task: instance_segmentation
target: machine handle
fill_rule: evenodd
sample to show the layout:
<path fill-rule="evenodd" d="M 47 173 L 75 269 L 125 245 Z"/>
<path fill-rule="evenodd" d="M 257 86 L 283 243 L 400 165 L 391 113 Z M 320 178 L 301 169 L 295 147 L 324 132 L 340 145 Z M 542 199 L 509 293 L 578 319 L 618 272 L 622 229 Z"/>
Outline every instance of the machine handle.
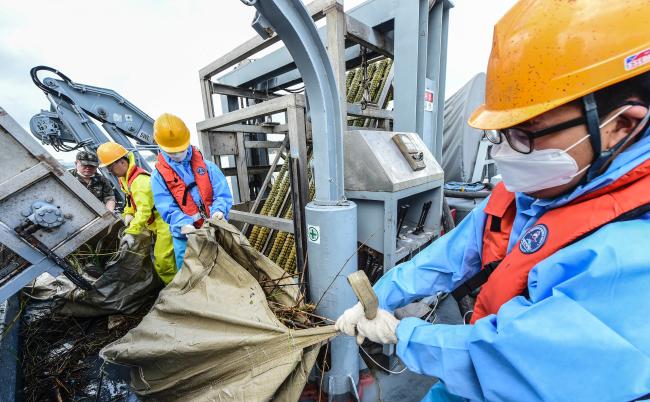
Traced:
<path fill-rule="evenodd" d="M 14 230 L 20 237 L 39 251 L 52 260 L 63 270 L 63 274 L 77 286 L 82 289 L 88 291 L 93 290 L 94 286 L 89 282 L 80 274 L 63 258 L 56 254 L 32 234 L 36 230 L 40 227 L 27 219 L 26 218 L 23 223 L 17 226 Z"/>
<path fill-rule="evenodd" d="M 365 311 L 365 315 L 367 319 L 371 320 L 376 317 L 378 308 L 378 299 L 365 272 L 361 270 L 349 274 L 347 278 L 356 296 L 363 306 Z"/>

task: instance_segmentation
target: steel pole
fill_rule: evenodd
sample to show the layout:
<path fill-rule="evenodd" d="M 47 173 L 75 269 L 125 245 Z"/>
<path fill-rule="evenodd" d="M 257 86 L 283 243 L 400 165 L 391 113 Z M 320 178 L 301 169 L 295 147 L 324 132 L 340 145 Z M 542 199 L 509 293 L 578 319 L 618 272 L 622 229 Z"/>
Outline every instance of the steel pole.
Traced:
<path fill-rule="evenodd" d="M 303 3 L 298 0 L 244 0 L 248 4 L 253 5 L 283 41 L 298 69 L 304 83 L 311 118 L 314 160 L 315 198 L 305 209 L 308 241 L 309 285 L 311 302 L 319 303 L 316 312 L 334 320 L 355 301 L 354 293 L 346 281 L 347 274 L 357 270 L 356 248 L 357 244 L 356 205 L 344 199 L 343 150 L 343 133 L 344 115 L 338 83 L 325 47 L 318 34 L 316 26 Z M 348 400 L 352 394 L 358 398 L 357 389 L 359 365 L 358 350 L 354 337 L 340 336 L 332 340 L 331 355 L 331 367 L 327 375 L 327 390 L 330 400 Z M 333 61 L 339 66 L 339 59 Z M 342 1 L 339 9 L 342 14 Z"/>

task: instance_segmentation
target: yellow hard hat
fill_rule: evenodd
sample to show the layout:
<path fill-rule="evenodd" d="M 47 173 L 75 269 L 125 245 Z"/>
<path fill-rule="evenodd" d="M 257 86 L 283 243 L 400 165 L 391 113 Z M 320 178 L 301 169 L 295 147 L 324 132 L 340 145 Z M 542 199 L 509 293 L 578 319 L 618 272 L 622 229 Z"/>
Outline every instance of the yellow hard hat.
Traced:
<path fill-rule="evenodd" d="M 128 152 L 123 146 L 117 143 L 113 142 L 107 142 L 100 145 L 97 150 L 97 155 L 100 162 L 100 167 L 105 167 L 109 165 L 123 157 L 127 156 Z"/>
<path fill-rule="evenodd" d="M 154 121 L 154 139 L 163 151 L 170 153 L 180 152 L 188 148 L 190 141 L 190 134 L 189 130 L 183 121 L 178 117 L 168 113 L 164 113 Z"/>
<path fill-rule="evenodd" d="M 571 101 L 650 70 L 650 1 L 646 0 L 520 0 L 494 27 L 493 44 L 487 70 L 485 103 L 476 109 L 468 121 L 471 126 L 481 129 L 499 129 L 511 127 Z"/>

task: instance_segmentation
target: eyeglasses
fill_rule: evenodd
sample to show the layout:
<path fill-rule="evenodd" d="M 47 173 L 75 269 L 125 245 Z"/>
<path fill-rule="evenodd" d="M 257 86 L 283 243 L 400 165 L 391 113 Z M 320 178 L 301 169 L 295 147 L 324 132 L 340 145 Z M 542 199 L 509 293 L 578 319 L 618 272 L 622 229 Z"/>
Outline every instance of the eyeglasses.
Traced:
<path fill-rule="evenodd" d="M 534 150 L 534 139 L 551 134 L 577 126 L 586 123 L 586 117 L 582 116 L 565 122 L 536 131 L 531 131 L 516 127 L 497 130 L 484 130 L 485 136 L 492 144 L 499 144 L 503 142 L 504 136 L 511 148 L 518 152 L 525 154 L 529 154 Z M 598 126 L 601 128 L 609 123 L 628 109 L 633 106 L 637 105 L 646 106 L 644 103 L 636 101 L 630 100 L 624 104 L 622 109 L 602 123 Z"/>
<path fill-rule="evenodd" d="M 582 116 L 577 118 L 542 129 L 538 131 L 531 131 L 516 127 L 499 130 L 485 130 L 485 136 L 491 143 L 496 144 L 502 143 L 504 137 L 513 150 L 524 154 L 528 154 L 532 152 L 534 148 L 534 141 L 535 139 L 586 123 L 586 118 Z"/>

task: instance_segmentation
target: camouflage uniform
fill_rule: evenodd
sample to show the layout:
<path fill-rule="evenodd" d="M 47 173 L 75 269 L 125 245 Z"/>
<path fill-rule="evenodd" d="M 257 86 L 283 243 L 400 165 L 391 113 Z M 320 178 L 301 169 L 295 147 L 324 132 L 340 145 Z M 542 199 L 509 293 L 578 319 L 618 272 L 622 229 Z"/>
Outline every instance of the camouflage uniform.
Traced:
<path fill-rule="evenodd" d="M 68 171 L 78 179 L 81 184 L 85 187 L 97 198 L 104 203 L 105 203 L 111 200 L 115 201 L 115 195 L 114 188 L 110 181 L 100 174 L 98 173 L 91 177 L 88 185 L 84 180 L 84 179 L 77 171 L 76 167 Z M 94 153 L 83 150 L 78 152 L 76 159 L 84 165 L 89 165 L 98 166 L 99 162 L 97 157 Z"/>

